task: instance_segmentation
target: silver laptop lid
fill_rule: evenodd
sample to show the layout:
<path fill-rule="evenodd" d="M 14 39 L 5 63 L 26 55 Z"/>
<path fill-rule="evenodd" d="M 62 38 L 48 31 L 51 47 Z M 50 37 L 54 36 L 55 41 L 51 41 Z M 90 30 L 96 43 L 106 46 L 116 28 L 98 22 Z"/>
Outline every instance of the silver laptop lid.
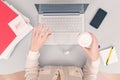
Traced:
<path fill-rule="evenodd" d="M 89 4 L 95 0 L 34 0 L 34 3 L 37 4 L 78 4 L 85 3 Z"/>
<path fill-rule="evenodd" d="M 58 14 L 62 13 L 60 14 L 65 13 L 70 13 L 74 14 L 79 13 L 80 14 L 84 14 L 89 4 L 35 4 L 35 6 L 39 14 L 43 14 L 54 13 L 60 13 Z"/>

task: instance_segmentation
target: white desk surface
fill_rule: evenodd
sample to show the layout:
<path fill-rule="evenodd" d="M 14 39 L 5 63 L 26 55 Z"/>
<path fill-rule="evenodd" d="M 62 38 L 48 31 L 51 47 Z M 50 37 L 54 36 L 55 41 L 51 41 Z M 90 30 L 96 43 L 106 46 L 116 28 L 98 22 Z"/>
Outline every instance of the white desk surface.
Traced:
<path fill-rule="evenodd" d="M 120 30 L 120 10 L 118 10 L 120 6 L 120 0 L 91 0 L 91 2 L 85 14 L 86 14 L 86 20 L 85 31 L 88 31 L 94 33 L 97 37 L 101 46 L 101 49 L 108 47 L 112 45 L 115 46 L 117 51 L 119 60 L 120 60 L 120 37 L 119 38 Z M 48 65 L 74 65 L 82 67 L 85 64 L 86 56 L 83 51 L 78 47 L 80 46 L 45 46 L 39 51 L 41 52 L 40 63 L 41 66 Z M 5 74 L 12 73 L 18 71 L 24 70 L 24 67 L 27 53 L 28 53 L 30 42 L 31 37 L 31 33 L 25 37 L 16 47 L 10 59 L 6 60 L 0 60 L 0 74 Z M 31 24 L 33 25 L 37 24 L 37 12 L 34 5 L 35 1 L 36 0 L 6 0 L 26 16 L 31 19 Z M 108 12 L 108 14 L 107 16 L 98 30 L 97 30 L 93 28 L 89 25 L 90 20 L 91 20 L 98 8 L 102 8 Z M 106 72 L 115 73 L 120 73 L 120 68 L 119 70 L 120 65 L 120 61 L 119 62 L 114 64 L 107 67 L 105 67 L 101 62 L 100 69 L 101 70 Z M 64 49 L 69 49 L 67 48 L 71 48 L 71 54 L 67 55 L 68 56 L 63 55 Z M 61 0 L 52 0 L 53 2 L 55 1 L 55 3 Z M 47 0 L 45 0 L 45 2 L 46 4 Z M 72 1 L 76 1 L 74 0 L 69 0 Z M 73 3 L 77 3 L 77 0 L 76 2 Z M 63 0 L 62 4 L 64 2 Z M 51 0 L 48 0 L 49 1 Z"/>

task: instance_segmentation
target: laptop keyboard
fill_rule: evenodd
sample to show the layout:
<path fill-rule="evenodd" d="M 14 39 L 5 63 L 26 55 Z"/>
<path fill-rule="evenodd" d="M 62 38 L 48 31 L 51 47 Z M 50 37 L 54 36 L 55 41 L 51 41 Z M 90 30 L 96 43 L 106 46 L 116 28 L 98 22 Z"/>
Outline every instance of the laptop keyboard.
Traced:
<path fill-rule="evenodd" d="M 46 45 L 74 45 L 72 44 L 77 45 L 78 44 L 77 39 L 78 41 L 78 37 L 80 33 L 52 33 L 52 34 L 48 39 L 45 44 Z"/>
<path fill-rule="evenodd" d="M 47 27 L 50 27 L 53 33 L 54 32 L 81 32 L 83 27 L 82 27 L 84 24 L 84 14 L 82 17 L 82 13 L 79 17 L 79 15 L 77 16 L 40 16 L 39 19 L 40 24 L 41 23 L 45 23 Z"/>

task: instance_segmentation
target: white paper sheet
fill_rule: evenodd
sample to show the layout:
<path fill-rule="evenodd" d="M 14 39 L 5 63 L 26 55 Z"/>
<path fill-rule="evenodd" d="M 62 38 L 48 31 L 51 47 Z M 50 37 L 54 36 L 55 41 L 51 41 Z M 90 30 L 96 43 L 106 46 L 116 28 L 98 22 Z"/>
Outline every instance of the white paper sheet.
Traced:
<path fill-rule="evenodd" d="M 110 48 L 100 51 L 100 55 L 105 66 L 106 66 L 106 62 L 108 58 L 111 48 Z M 112 56 L 111 54 L 110 60 L 108 64 L 108 65 L 111 64 L 118 62 L 118 59 L 115 47 L 114 47 L 112 51 Z"/>

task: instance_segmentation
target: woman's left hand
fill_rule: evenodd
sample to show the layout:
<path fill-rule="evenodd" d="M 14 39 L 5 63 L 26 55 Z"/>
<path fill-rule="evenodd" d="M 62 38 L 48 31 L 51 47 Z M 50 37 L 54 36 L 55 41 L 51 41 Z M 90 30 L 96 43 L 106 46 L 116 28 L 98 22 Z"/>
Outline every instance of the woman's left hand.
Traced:
<path fill-rule="evenodd" d="M 51 34 L 51 32 L 49 28 L 45 31 L 45 24 L 40 24 L 36 27 L 34 27 L 32 35 L 31 43 L 30 48 L 31 51 L 35 51 L 35 52 L 39 51 L 39 50 L 44 44 L 48 38 Z"/>

